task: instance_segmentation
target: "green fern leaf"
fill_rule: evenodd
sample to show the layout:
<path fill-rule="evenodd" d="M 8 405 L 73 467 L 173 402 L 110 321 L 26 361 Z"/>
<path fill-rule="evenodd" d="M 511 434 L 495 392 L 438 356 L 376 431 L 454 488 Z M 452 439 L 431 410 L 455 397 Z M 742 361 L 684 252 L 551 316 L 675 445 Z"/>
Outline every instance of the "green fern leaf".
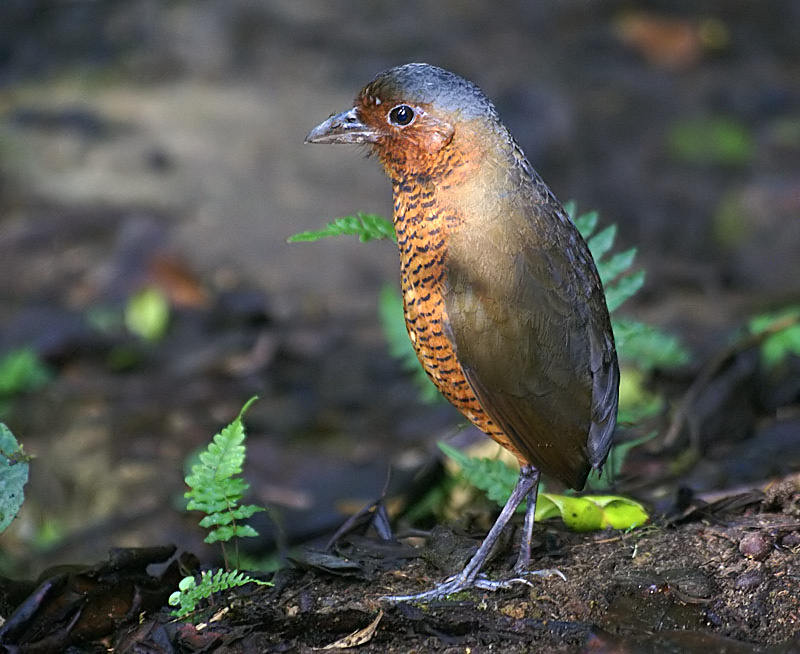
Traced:
<path fill-rule="evenodd" d="M 499 460 L 473 458 L 454 448 L 440 441 L 437 446 L 460 466 L 465 478 L 473 485 L 486 493 L 487 497 L 502 506 L 508 499 L 519 474 Z"/>
<path fill-rule="evenodd" d="M 201 572 L 199 580 L 192 576 L 184 577 L 179 583 L 179 590 L 171 594 L 168 600 L 170 606 L 178 607 L 172 611 L 172 615 L 180 619 L 184 618 L 196 610 L 199 603 L 210 599 L 213 594 L 230 590 L 250 583 L 269 587 L 272 583 L 255 579 L 238 570 L 228 571 L 219 569 L 214 572 L 209 570 Z"/>
<path fill-rule="evenodd" d="M 644 271 L 630 272 L 636 253 L 635 247 L 617 254 L 606 260 L 605 255 L 609 253 L 613 247 L 617 230 L 616 225 L 613 224 L 594 234 L 598 221 L 598 213 L 594 211 L 575 217 L 576 207 L 575 202 L 567 202 L 565 209 L 586 241 L 592 254 L 604 287 L 609 312 L 613 312 L 626 300 L 636 293 L 644 283 Z"/>
<path fill-rule="evenodd" d="M 587 243 L 591 251 L 595 261 L 601 261 L 605 254 L 609 252 L 613 246 L 616 236 L 617 228 L 615 223 L 608 226 L 593 236 L 588 239 Z"/>
<path fill-rule="evenodd" d="M 187 510 L 196 510 L 206 514 L 199 523 L 201 527 L 214 530 L 205 538 L 206 542 L 225 542 L 234 537 L 258 535 L 254 529 L 237 524 L 264 508 L 253 505 L 238 505 L 241 499 L 249 488 L 249 484 L 240 476 L 245 457 L 243 414 L 257 398 L 253 397 L 246 403 L 235 420 L 222 430 L 199 456 L 199 462 L 193 465 L 185 481 L 189 489 L 184 495 L 188 499 Z"/>
<path fill-rule="evenodd" d="M 576 204 L 573 200 L 565 204 L 564 207 L 568 215 L 573 221 L 584 239 L 587 240 L 595 230 L 599 219 L 599 215 L 597 211 L 586 212 L 580 216 L 576 216 Z"/>
<path fill-rule="evenodd" d="M 687 364 L 690 358 L 690 354 L 675 335 L 666 333 L 654 327 L 634 320 L 619 318 L 613 321 L 613 328 L 620 357 L 623 361 L 629 362 L 645 370 L 674 367 Z"/>
<path fill-rule="evenodd" d="M 632 265 L 637 251 L 635 247 L 630 249 L 616 254 L 607 260 L 599 262 L 597 265 L 601 279 L 606 280 L 610 282 L 629 269 Z"/>
<path fill-rule="evenodd" d="M 605 290 L 606 294 L 606 299 L 609 312 L 613 312 L 625 301 L 631 297 L 643 286 L 645 278 L 645 271 L 641 270 L 630 274 L 623 275 L 614 283 L 607 286 Z"/>
<path fill-rule="evenodd" d="M 291 243 L 300 242 L 314 242 L 326 238 L 345 235 L 357 235 L 361 242 L 383 239 L 396 239 L 393 224 L 381 216 L 359 212 L 354 216 L 348 216 L 339 218 L 329 223 L 324 229 L 307 231 L 296 234 L 286 240 Z"/>

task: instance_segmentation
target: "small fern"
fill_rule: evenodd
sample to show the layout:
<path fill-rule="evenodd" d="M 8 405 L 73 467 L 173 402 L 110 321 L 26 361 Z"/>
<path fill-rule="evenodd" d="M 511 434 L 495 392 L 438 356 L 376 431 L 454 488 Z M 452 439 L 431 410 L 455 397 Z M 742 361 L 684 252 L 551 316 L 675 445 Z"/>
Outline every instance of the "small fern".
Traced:
<path fill-rule="evenodd" d="M 436 443 L 441 451 L 458 464 L 464 477 L 474 486 L 483 491 L 490 500 L 502 506 L 506 503 L 514 486 L 518 480 L 519 473 L 499 459 L 493 459 L 472 457 L 442 442 Z"/>
<path fill-rule="evenodd" d="M 226 568 L 228 561 L 224 543 L 236 538 L 259 536 L 254 528 L 240 523 L 265 508 L 253 505 L 239 505 L 240 501 L 249 488 L 249 484 L 240 477 L 245 458 L 245 434 L 242 417 L 257 397 L 252 397 L 241 409 L 236 419 L 215 436 L 204 451 L 200 453 L 198 462 L 193 465 L 185 480 L 189 489 L 185 494 L 188 510 L 197 510 L 206 514 L 199 526 L 210 530 L 205 539 L 206 543 L 221 542 Z M 169 605 L 179 607 L 173 611 L 173 615 L 182 618 L 195 611 L 199 602 L 210 598 L 213 593 L 223 591 L 249 583 L 271 586 L 270 582 L 257 581 L 240 570 L 219 570 L 201 572 L 199 584 L 193 576 L 184 577 L 179 584 L 179 589 L 169 597 Z"/>
<path fill-rule="evenodd" d="M 177 607 L 172 611 L 172 615 L 180 619 L 185 618 L 196 610 L 198 605 L 209 598 L 215 593 L 224 592 L 251 583 L 264 586 L 271 585 L 270 583 L 255 579 L 240 571 L 225 571 L 220 568 L 215 571 L 207 570 L 200 574 L 199 582 L 192 576 L 184 577 L 179 584 L 179 590 L 171 594 L 168 600 L 169 605 Z"/>
<path fill-rule="evenodd" d="M 391 222 L 379 215 L 359 212 L 354 216 L 348 216 L 337 219 L 329 223 L 324 229 L 307 231 L 296 234 L 286 240 L 291 243 L 300 242 L 314 242 L 326 238 L 344 235 L 356 235 L 362 243 L 372 240 L 389 239 L 396 240 L 394 228 Z"/>
<path fill-rule="evenodd" d="M 243 414 L 257 398 L 253 397 L 244 406 L 235 420 L 214 437 L 207 449 L 200 454 L 198 463 L 193 465 L 190 473 L 185 480 L 190 489 L 184 494 L 188 501 L 186 509 L 200 511 L 207 515 L 199 522 L 200 526 L 210 530 L 205 539 L 207 543 L 226 542 L 235 537 L 253 537 L 259 534 L 251 527 L 240 523 L 265 508 L 253 505 L 238 505 L 250 485 L 240 476 L 245 457 L 245 433 L 242 421 Z"/>
<path fill-rule="evenodd" d="M 622 361 L 636 366 L 644 370 L 652 370 L 656 368 L 669 368 L 687 364 L 690 358 L 689 352 L 676 336 L 662 331 L 650 325 L 634 320 L 616 317 L 613 321 L 613 328 L 619 354 Z"/>
<path fill-rule="evenodd" d="M 595 210 L 576 217 L 575 202 L 569 202 L 564 207 L 587 243 L 591 252 L 604 287 L 608 309 L 611 314 L 626 300 L 633 296 L 643 286 L 645 275 L 643 270 L 632 272 L 631 270 L 636 254 L 636 247 L 606 258 L 606 256 L 612 249 L 615 241 L 617 229 L 616 225 L 611 225 L 594 234 L 598 221 L 598 214 Z"/>

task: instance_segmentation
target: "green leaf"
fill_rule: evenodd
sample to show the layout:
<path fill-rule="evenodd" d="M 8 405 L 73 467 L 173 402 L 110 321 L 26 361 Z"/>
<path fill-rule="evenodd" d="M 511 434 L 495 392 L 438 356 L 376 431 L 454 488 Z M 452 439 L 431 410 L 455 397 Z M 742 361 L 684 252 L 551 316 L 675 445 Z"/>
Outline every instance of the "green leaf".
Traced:
<path fill-rule="evenodd" d="M 7 352 L 0 359 L 0 396 L 7 396 L 38 389 L 48 382 L 52 376 L 48 368 L 44 364 L 37 353 L 32 348 L 24 347 Z"/>
<path fill-rule="evenodd" d="M 518 478 L 518 473 L 503 462 L 495 459 L 482 459 L 470 457 L 462 452 L 440 441 L 437 446 L 459 465 L 465 478 L 473 485 L 486 493 L 487 497 L 501 506 L 506 503 Z"/>
<path fill-rule="evenodd" d="M 618 496 L 574 496 L 540 493 L 537 501 L 536 520 L 542 520 L 554 517 L 561 517 L 566 526 L 576 532 L 595 531 L 609 528 L 626 530 L 645 524 L 649 519 L 649 515 L 642 505 L 630 499 Z"/>
<path fill-rule="evenodd" d="M 577 217 L 575 216 L 576 208 L 576 204 L 573 200 L 564 205 L 565 209 L 584 239 L 588 240 L 591 235 L 595 230 L 599 219 L 599 215 L 597 211 L 591 211 Z"/>
<path fill-rule="evenodd" d="M 605 261 L 598 262 L 597 266 L 601 279 L 611 281 L 627 270 L 631 267 L 637 251 L 635 247 L 614 255 L 609 259 Z"/>
<path fill-rule="evenodd" d="M 626 300 L 636 293 L 644 283 L 644 271 L 630 272 L 636 253 L 635 247 L 614 255 L 606 261 L 605 256 L 612 250 L 616 236 L 617 226 L 613 224 L 594 234 L 598 221 L 598 212 L 590 212 L 574 218 L 576 207 L 574 202 L 568 202 L 565 208 L 588 245 L 598 270 L 604 289 L 609 312 L 613 312 Z"/>
<path fill-rule="evenodd" d="M 641 270 L 630 274 L 621 276 L 614 284 L 610 284 L 605 287 L 606 300 L 609 312 L 613 312 L 625 301 L 631 297 L 643 286 L 645 277 L 645 271 Z"/>
<path fill-rule="evenodd" d="M 4 531 L 10 524 L 19 511 L 24 501 L 24 487 L 28 480 L 29 468 L 29 457 L 23 450 L 12 433 L 5 424 L 0 423 L 0 533 Z"/>
<path fill-rule="evenodd" d="M 210 544 L 216 542 L 228 542 L 234 538 L 255 537 L 259 535 L 257 531 L 248 525 L 237 525 L 232 524 L 221 526 L 209 532 L 208 536 L 203 541 Z"/>
<path fill-rule="evenodd" d="M 536 520 L 543 520 L 552 517 L 560 517 L 569 528 L 578 531 L 600 530 L 609 527 L 620 529 L 628 529 L 646 522 L 649 516 L 640 504 L 630 499 L 618 496 L 568 496 L 539 492 L 536 510 Z M 437 444 L 441 450 L 461 467 L 463 475 L 471 484 L 484 491 L 491 500 L 502 506 L 506 503 L 518 477 L 518 472 L 499 460 L 481 459 L 473 458 L 442 442 Z M 525 507 L 521 505 L 517 511 L 524 511 Z"/>
<path fill-rule="evenodd" d="M 591 251 L 595 261 L 600 261 L 613 246 L 617 230 L 616 224 L 612 224 L 602 230 L 590 238 L 587 242 Z"/>
<path fill-rule="evenodd" d="M 245 458 L 245 432 L 243 422 L 244 413 L 257 398 L 253 397 L 242 408 L 237 418 L 222 430 L 199 456 L 199 462 L 192 465 L 190 473 L 185 480 L 189 489 L 184 494 L 187 499 L 187 510 L 197 510 L 206 514 L 199 523 L 201 527 L 212 530 L 205 542 L 227 541 L 235 537 L 250 537 L 258 534 L 252 528 L 238 523 L 250 517 L 256 512 L 265 509 L 254 505 L 239 505 L 238 503 L 250 487 L 240 476 Z"/>
<path fill-rule="evenodd" d="M 128 301 L 125 310 L 124 322 L 130 332 L 150 341 L 159 341 L 164 335 L 168 327 L 170 318 L 170 309 L 169 302 L 165 294 L 159 289 L 155 287 L 147 287 L 133 295 Z"/>
<path fill-rule="evenodd" d="M 391 222 L 379 215 L 359 212 L 355 215 L 339 218 L 329 223 L 324 229 L 307 231 L 296 234 L 286 240 L 291 243 L 302 242 L 314 242 L 326 238 L 344 235 L 357 235 L 361 242 L 382 239 L 396 239 L 394 228 Z"/>
<path fill-rule="evenodd" d="M 676 159 L 691 164 L 733 166 L 742 166 L 752 159 L 754 147 L 751 132 L 747 126 L 734 118 L 723 116 L 685 119 L 674 124 L 669 131 L 667 143 L 670 154 Z"/>
<path fill-rule="evenodd" d="M 214 593 L 224 592 L 250 583 L 263 586 L 272 586 L 272 583 L 255 579 L 243 572 L 237 570 L 227 571 L 219 569 L 215 571 L 204 571 L 200 574 L 199 581 L 192 576 L 184 577 L 179 583 L 179 590 L 171 594 L 168 600 L 169 605 L 177 608 L 172 611 L 172 615 L 180 619 L 186 618 L 190 613 L 196 611 L 199 603 L 210 599 Z"/>
<path fill-rule="evenodd" d="M 774 368 L 789 355 L 800 356 L 800 306 L 793 306 L 776 312 L 759 315 L 752 319 L 749 324 L 749 329 L 752 334 L 761 334 L 766 336 L 761 344 L 761 353 L 764 364 L 768 369 Z"/>
<path fill-rule="evenodd" d="M 651 370 L 655 368 L 669 368 L 687 364 L 690 359 L 689 352 L 676 336 L 662 331 L 652 326 L 633 320 L 618 318 L 613 321 L 613 328 L 620 359 L 645 370 Z"/>

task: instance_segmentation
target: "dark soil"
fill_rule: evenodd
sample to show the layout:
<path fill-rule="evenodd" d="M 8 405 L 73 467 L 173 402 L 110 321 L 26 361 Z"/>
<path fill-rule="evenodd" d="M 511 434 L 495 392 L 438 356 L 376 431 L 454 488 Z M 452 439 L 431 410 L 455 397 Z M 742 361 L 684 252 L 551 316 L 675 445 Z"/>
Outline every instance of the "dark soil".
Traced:
<path fill-rule="evenodd" d="M 708 508 L 691 520 L 668 526 L 650 526 L 628 533 L 574 534 L 549 526 L 540 530 L 542 542 L 536 553 L 537 565 L 560 570 L 566 576 L 531 577 L 530 584 L 494 593 L 477 591 L 425 605 L 393 604 L 381 599 L 385 595 L 422 592 L 445 574 L 419 558 L 386 571 L 375 570 L 391 560 L 392 547 L 365 539 L 341 548 L 352 568 L 346 576 L 288 569 L 275 576 L 275 587 L 240 594 L 226 605 L 223 621 L 199 629 L 164 627 L 182 651 L 305 652 L 339 643 L 349 635 L 363 652 L 491 651 L 514 652 L 548 651 L 557 652 L 798 652 L 797 619 L 800 603 L 800 479 L 774 490 L 766 502 L 749 500 L 749 507 L 732 512 Z M 374 631 L 351 636 L 374 623 Z M 142 629 L 122 640 L 142 638 Z M 204 615 L 219 614 L 221 607 Z"/>

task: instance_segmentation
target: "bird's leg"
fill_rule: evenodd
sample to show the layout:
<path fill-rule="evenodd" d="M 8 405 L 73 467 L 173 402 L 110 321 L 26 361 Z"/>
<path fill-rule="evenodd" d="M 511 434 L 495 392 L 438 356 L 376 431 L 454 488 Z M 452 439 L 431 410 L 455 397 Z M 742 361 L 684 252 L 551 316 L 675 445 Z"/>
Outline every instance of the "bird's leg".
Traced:
<path fill-rule="evenodd" d="M 422 602 L 437 599 L 473 587 L 492 591 L 507 587 L 515 583 L 528 583 L 526 579 L 518 578 L 499 581 L 492 581 L 485 578 L 480 572 L 487 560 L 490 553 L 500 536 L 502 531 L 516 511 L 521 502 L 527 498 L 528 504 L 520 554 L 514 570 L 518 573 L 525 572 L 519 566 L 526 566 L 530 560 L 530 545 L 539 477 L 539 471 L 529 464 L 521 467 L 518 480 L 509 498 L 493 526 L 476 552 L 460 573 L 446 580 L 429 591 L 414 595 L 396 596 L 386 596 L 381 599 L 392 602 Z M 557 571 L 544 570 L 527 573 L 540 575 L 561 574 Z"/>
<path fill-rule="evenodd" d="M 530 563 L 531 558 L 530 554 L 532 535 L 535 517 L 535 512 L 538 494 L 539 471 L 534 468 L 533 471 L 536 481 L 529 490 L 526 499 L 527 503 L 525 516 L 520 544 L 520 548 L 517 561 L 514 567 L 515 573 L 523 573 L 527 571 Z"/>

